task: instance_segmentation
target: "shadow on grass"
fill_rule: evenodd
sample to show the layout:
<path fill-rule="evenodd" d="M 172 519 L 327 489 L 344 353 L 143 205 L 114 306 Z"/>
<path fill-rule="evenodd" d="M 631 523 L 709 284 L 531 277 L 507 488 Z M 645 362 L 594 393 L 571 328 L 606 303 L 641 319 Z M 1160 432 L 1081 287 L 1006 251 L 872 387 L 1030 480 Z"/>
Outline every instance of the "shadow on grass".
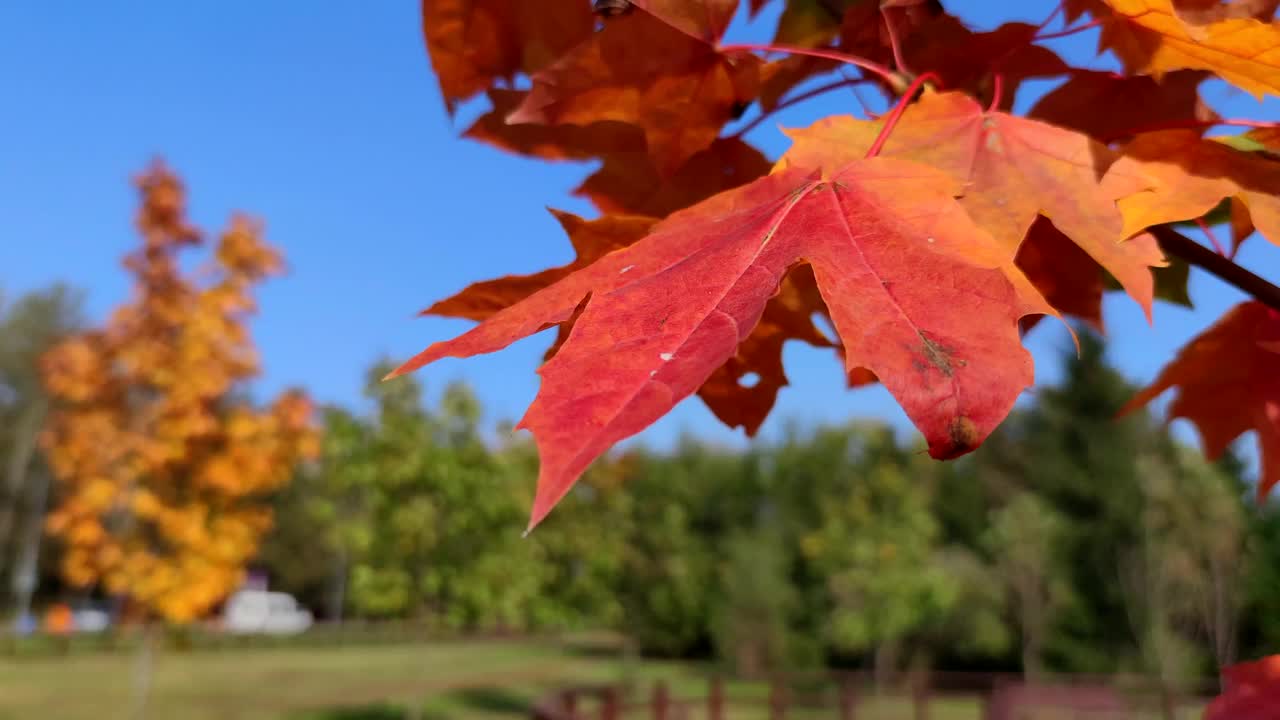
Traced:
<path fill-rule="evenodd" d="M 582 657 L 589 660 L 615 660 L 622 654 L 622 647 L 615 641 L 590 641 L 590 639 L 580 639 L 580 641 L 568 641 L 561 644 L 566 655 L 574 657 Z"/>
<path fill-rule="evenodd" d="M 528 695 L 512 689 L 496 687 L 477 687 L 456 690 L 438 697 L 426 707 L 418 717 L 422 720 L 450 720 L 457 717 L 466 717 L 461 713 L 463 709 L 482 714 L 486 717 L 497 716 L 526 717 L 532 702 Z M 404 720 L 407 710 L 401 706 L 384 703 L 364 706 L 339 707 L 310 711 L 290 716 L 289 720 Z"/>
<path fill-rule="evenodd" d="M 306 712 L 291 716 L 291 720 L 404 720 L 406 713 L 403 707 L 387 704 L 372 705 L 356 707 L 343 707 Z M 435 720 L 429 716 L 424 720 Z"/>
<path fill-rule="evenodd" d="M 531 704 L 528 696 L 512 689 L 495 687 L 477 687 L 455 691 L 448 694 L 448 698 L 460 706 L 464 706 L 477 711 L 481 711 L 492 714 L 507 714 L 523 716 L 528 713 Z"/>

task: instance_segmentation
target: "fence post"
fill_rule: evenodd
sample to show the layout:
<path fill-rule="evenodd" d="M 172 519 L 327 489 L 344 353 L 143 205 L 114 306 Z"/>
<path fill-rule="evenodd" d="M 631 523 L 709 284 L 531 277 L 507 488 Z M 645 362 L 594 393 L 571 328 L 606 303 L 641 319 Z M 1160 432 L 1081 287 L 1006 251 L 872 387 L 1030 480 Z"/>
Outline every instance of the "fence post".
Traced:
<path fill-rule="evenodd" d="M 920 675 L 913 683 L 914 716 L 915 720 L 928 720 L 929 690 L 929 680 L 927 672 Z"/>
<path fill-rule="evenodd" d="M 603 692 L 601 715 L 601 720 L 619 720 L 621 716 L 621 710 L 620 693 L 618 687 L 609 687 Z"/>
<path fill-rule="evenodd" d="M 771 720 L 785 720 L 787 711 L 788 699 L 788 692 L 784 681 L 780 679 L 775 679 L 772 685 L 770 695 L 770 716 Z"/>
<path fill-rule="evenodd" d="M 724 701 L 723 682 L 721 676 L 714 676 L 710 681 L 710 685 L 708 699 L 708 720 L 724 720 Z"/>
<path fill-rule="evenodd" d="M 666 683 L 660 680 L 655 684 L 653 692 L 651 704 L 653 720 L 667 720 L 668 718 L 670 701 Z"/>
<path fill-rule="evenodd" d="M 855 720 L 857 699 L 857 693 L 855 681 L 852 675 L 846 673 L 841 676 L 840 688 L 839 691 L 840 695 L 839 700 L 840 720 Z"/>

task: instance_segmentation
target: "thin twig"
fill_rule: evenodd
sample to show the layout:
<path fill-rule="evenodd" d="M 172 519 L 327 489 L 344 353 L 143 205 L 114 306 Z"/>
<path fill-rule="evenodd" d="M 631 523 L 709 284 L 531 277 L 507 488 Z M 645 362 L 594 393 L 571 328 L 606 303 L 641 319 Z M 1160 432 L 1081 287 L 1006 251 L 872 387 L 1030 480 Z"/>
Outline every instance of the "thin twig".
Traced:
<path fill-rule="evenodd" d="M 907 106 L 924 83 L 931 80 L 936 84 L 941 85 L 941 80 L 937 75 L 931 72 L 927 72 L 915 78 L 902 94 L 893 108 L 888 114 L 883 127 L 868 151 L 865 157 L 869 158 L 877 156 L 889 137 Z"/>
<path fill-rule="evenodd" d="M 1104 19 L 1095 19 L 1087 23 L 1060 31 L 1042 35 L 1038 35 L 1033 38 L 1034 41 L 1041 41 L 1065 37 L 1079 33 L 1093 28 L 1103 24 Z"/>
<path fill-rule="evenodd" d="M 1196 219 L 1197 225 L 1212 245 L 1215 251 L 1220 255 L 1224 257 L 1228 257 L 1225 247 L 1220 243 L 1216 235 L 1202 217 Z"/>
<path fill-rule="evenodd" d="M 889 39 L 896 68 L 901 73 L 911 74 L 906 64 L 902 51 L 899 37 L 891 16 L 892 8 L 881 6 L 881 14 L 884 21 Z"/>
<path fill-rule="evenodd" d="M 1059 2 L 1055 7 L 1052 13 L 1042 21 L 1036 29 L 1037 34 L 1045 29 L 1063 10 L 1063 3 Z"/>
<path fill-rule="evenodd" d="M 870 106 L 862 95 L 858 86 L 853 86 L 851 90 L 854 97 L 865 117 L 870 120 L 878 120 L 880 115 L 872 110 Z"/>
<path fill-rule="evenodd" d="M 1280 311 L 1280 288 L 1230 260 L 1197 243 L 1168 225 L 1159 225 L 1148 229 L 1156 238 L 1164 251 L 1204 270 L 1251 296 L 1269 307 Z"/>
<path fill-rule="evenodd" d="M 722 53 L 728 53 L 736 51 L 752 51 L 773 52 L 808 56 L 828 59 L 856 66 L 880 76 L 893 87 L 900 87 L 901 77 L 892 70 L 880 64 L 858 56 L 827 49 L 802 47 L 798 46 L 744 43 L 724 46 L 720 48 Z"/>
<path fill-rule="evenodd" d="M 855 84 L 850 87 L 851 93 L 858 104 L 864 116 L 870 120 L 877 120 L 881 114 L 873 111 L 861 93 L 859 86 Z M 838 70 L 842 77 L 849 80 L 862 79 L 853 77 L 848 74 L 852 71 L 847 67 L 842 67 Z M 881 89 L 882 94 L 884 89 Z M 879 86 L 875 86 L 879 89 Z"/>

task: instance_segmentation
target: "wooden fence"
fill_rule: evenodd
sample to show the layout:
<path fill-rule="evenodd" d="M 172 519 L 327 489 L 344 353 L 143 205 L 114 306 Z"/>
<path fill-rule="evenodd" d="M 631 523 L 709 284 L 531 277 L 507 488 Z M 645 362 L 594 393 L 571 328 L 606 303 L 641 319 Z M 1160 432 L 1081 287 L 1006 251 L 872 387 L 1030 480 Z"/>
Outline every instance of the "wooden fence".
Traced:
<path fill-rule="evenodd" d="M 846 720 L 878 720 L 886 715 L 872 713 L 872 702 L 893 702 L 898 709 L 890 716 L 904 720 L 928 720 L 955 716 L 933 711 L 940 704 L 966 701 L 978 703 L 976 716 L 984 720 L 1022 720 L 1035 717 L 1069 717 L 1073 720 L 1131 720 L 1135 718 L 1168 719 L 1193 716 L 1213 690 L 1209 687 L 1196 687 L 1177 694 L 1149 678 L 1117 676 L 1107 677 L 1061 676 L 1030 684 L 1020 676 L 989 674 L 945 673 L 919 674 L 882 692 L 875 691 L 866 673 L 839 673 L 828 676 L 822 688 L 815 690 L 812 682 L 807 683 L 808 691 L 798 691 L 790 678 L 776 678 L 769 682 L 767 696 L 732 696 L 723 678 L 711 676 L 700 694 L 676 697 L 666 682 L 659 681 L 642 694 L 614 684 L 565 688 L 543 698 L 532 710 L 533 720 L 729 720 L 738 714 L 731 709 L 754 708 L 751 717 L 785 720 L 799 716 L 806 719 L 819 717 Z"/>

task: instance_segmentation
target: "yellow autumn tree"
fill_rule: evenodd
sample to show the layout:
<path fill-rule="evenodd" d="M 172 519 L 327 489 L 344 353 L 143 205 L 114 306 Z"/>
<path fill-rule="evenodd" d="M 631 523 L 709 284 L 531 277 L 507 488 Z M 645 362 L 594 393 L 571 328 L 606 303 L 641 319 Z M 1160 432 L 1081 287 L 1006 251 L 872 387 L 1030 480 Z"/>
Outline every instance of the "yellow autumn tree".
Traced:
<path fill-rule="evenodd" d="M 178 262 L 181 249 L 203 244 L 203 235 L 187 222 L 182 181 L 158 162 L 136 180 L 142 203 L 135 222 L 143 244 L 123 261 L 136 282 L 132 298 L 113 313 L 104 327 L 72 337 L 51 349 L 42 361 L 43 378 L 58 406 L 41 438 L 61 487 L 46 528 L 65 544 L 64 578 L 77 587 L 99 586 L 147 615 L 181 623 L 203 616 L 236 587 L 272 520 L 262 494 L 286 484 L 297 461 L 314 453 L 318 443 L 309 399 L 299 391 L 286 392 L 265 409 L 255 408 L 236 393 L 243 382 L 259 373 L 259 363 L 245 322 L 256 309 L 251 293 L 259 283 L 282 268 L 282 256 L 263 241 L 259 223 L 238 215 L 219 237 L 209 262 L 192 277 L 185 277 Z"/>

